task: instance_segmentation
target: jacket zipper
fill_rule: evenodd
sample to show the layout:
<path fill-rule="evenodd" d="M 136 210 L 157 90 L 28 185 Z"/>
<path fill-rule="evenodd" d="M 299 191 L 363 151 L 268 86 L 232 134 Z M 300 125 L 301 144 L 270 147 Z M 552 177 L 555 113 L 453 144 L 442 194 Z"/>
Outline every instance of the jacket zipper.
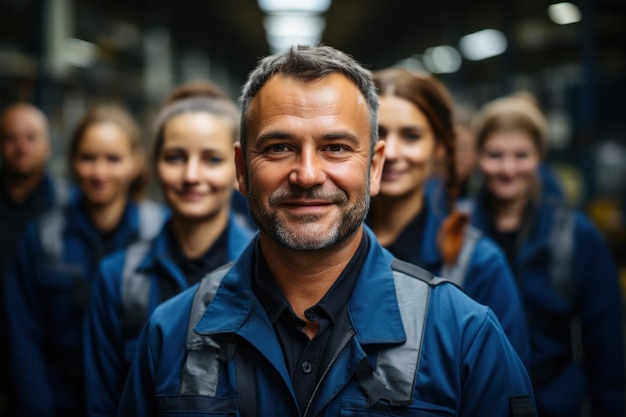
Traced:
<path fill-rule="evenodd" d="M 350 329 L 342 340 L 337 349 L 334 353 L 328 365 L 325 369 L 316 386 L 310 398 L 304 413 L 302 417 L 307 417 L 312 405 L 314 399 L 325 377 L 330 370 L 332 366 L 341 353 L 345 348 L 350 340 L 355 334 L 353 329 Z"/>

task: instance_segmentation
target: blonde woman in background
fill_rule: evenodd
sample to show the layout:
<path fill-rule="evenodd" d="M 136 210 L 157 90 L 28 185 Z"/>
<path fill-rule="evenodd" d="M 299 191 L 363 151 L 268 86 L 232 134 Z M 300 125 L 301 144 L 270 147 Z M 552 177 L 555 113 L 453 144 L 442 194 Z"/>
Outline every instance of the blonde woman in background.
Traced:
<path fill-rule="evenodd" d="M 546 192 L 539 168 L 546 151 L 546 121 L 536 105 L 522 96 L 509 96 L 489 102 L 478 116 L 476 130 L 480 169 L 485 181 L 473 207 L 472 221 L 504 248 L 520 287 L 528 318 L 531 347 L 529 369 L 535 390 L 538 414 L 543 417 L 591 415 L 595 417 L 624 416 L 625 381 L 624 372 L 624 354 L 621 317 L 622 309 L 616 267 L 604 240 L 586 216 L 567 207 L 551 192 Z"/>

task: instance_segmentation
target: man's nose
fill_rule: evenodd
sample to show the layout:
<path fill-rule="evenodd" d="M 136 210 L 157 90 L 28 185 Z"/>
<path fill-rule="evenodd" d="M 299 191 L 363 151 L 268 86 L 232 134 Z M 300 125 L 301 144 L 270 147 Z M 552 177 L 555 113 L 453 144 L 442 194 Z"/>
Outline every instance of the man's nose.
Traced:
<path fill-rule="evenodd" d="M 309 188 L 323 183 L 326 179 L 326 174 L 324 168 L 324 159 L 313 149 L 303 149 L 296 160 L 295 165 L 290 173 L 289 178 L 290 183 L 297 185 L 303 188 Z"/>

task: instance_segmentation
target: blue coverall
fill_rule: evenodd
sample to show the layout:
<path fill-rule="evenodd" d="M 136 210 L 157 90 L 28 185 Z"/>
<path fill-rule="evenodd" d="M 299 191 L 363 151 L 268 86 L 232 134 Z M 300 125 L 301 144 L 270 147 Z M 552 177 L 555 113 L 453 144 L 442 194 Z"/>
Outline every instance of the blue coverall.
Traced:
<path fill-rule="evenodd" d="M 135 352 L 138 334 L 125 334 L 124 325 L 122 293 L 123 289 L 123 271 L 128 250 L 122 250 L 103 259 L 93 285 L 86 325 L 85 340 L 85 361 L 87 396 L 87 414 L 94 416 L 114 416 L 121 393 L 126 375 Z M 152 242 L 144 256 L 134 269 L 147 276 L 150 282 L 150 287 L 145 314 L 146 319 L 163 300 L 158 281 L 169 280 L 175 284 L 179 292 L 189 287 L 187 280 L 170 254 L 170 244 L 171 234 L 166 233 L 165 226 L 158 237 Z M 227 257 L 229 262 L 237 258 L 253 237 L 253 232 L 244 225 L 240 225 L 231 214 L 227 228 Z"/>
<path fill-rule="evenodd" d="M 462 286 L 465 292 L 476 301 L 491 308 L 498 318 L 503 329 L 522 360 L 526 362 L 529 352 L 529 338 L 524 309 L 520 293 L 504 254 L 497 244 L 482 233 L 477 241 L 468 263 Z M 441 215 L 442 211 L 437 208 L 440 202 L 437 198 L 438 194 L 434 189 L 426 193 L 425 202 L 420 216 L 424 216 L 423 230 L 416 236 L 411 236 L 400 243 L 402 254 L 395 250 L 393 246 L 387 248 L 398 259 L 420 266 L 436 275 L 440 275 L 444 266 L 443 258 L 436 244 L 437 236 L 445 217 Z"/>
<path fill-rule="evenodd" d="M 402 344 L 406 339 L 403 321 L 400 315 L 391 267 L 392 255 L 378 244 L 372 232 L 367 229 L 370 246 L 347 308 L 350 331 L 344 348 L 335 356 L 312 399 L 308 416 L 383 416 L 387 415 L 444 416 L 510 416 L 510 396 L 528 395 L 532 403 L 532 388 L 525 368 L 490 309 L 473 301 L 452 284 L 445 283 L 432 288 L 427 304 L 420 358 L 410 404 L 392 408 L 381 403 L 367 409 L 368 398 L 361 389 L 354 374 L 356 366 L 367 358 L 374 362 L 379 349 Z M 196 285 L 158 306 L 140 336 L 137 352 L 123 392 L 117 415 L 139 417 L 160 415 L 177 416 L 200 416 L 239 415 L 239 404 L 250 400 L 244 392 L 238 397 L 235 360 L 223 363 L 216 397 L 194 396 L 180 396 L 181 368 L 186 358 L 186 334 Z M 254 372 L 257 416 L 264 417 L 304 415 L 298 408 L 280 344 L 265 311 L 251 288 L 256 239 L 244 252 L 223 279 L 213 299 L 193 330 L 203 334 L 233 335 L 240 338 L 236 349 L 249 349 Z"/>
<path fill-rule="evenodd" d="M 578 416 L 584 399 L 589 398 L 593 417 L 624 416 L 625 384 L 623 333 L 621 295 L 616 267 L 605 241 L 588 219 L 581 212 L 571 212 L 574 217 L 572 234 L 563 242 L 551 242 L 556 211 L 564 203 L 545 197 L 538 200 L 529 213 L 524 231 L 525 236 L 515 254 L 511 266 L 518 281 L 528 317 L 531 348 L 528 364 L 535 390 L 538 411 L 540 416 Z M 555 247 L 573 243 L 572 252 L 568 257 L 572 265 L 556 266 L 571 271 L 568 283 L 570 294 L 563 294 L 554 284 L 551 270 Z M 482 197 L 476 200 L 473 212 L 473 223 L 488 234 L 494 233 L 489 221 L 490 215 Z"/>
<path fill-rule="evenodd" d="M 100 260 L 106 254 L 122 248 L 140 238 L 138 204 L 128 203 L 119 226 L 108 247 L 104 247 L 101 237 L 80 204 L 82 199 L 78 198 L 59 212 L 49 212 L 39 219 L 29 223 L 18 244 L 16 258 L 7 276 L 6 303 L 8 310 L 11 385 L 16 405 L 15 416 L 84 416 L 85 409 L 84 392 L 84 376 L 82 356 L 83 322 L 90 284 Z M 42 229 L 53 230 L 43 225 L 56 215 L 61 219 L 61 229 L 52 236 L 42 236 Z M 42 242 L 42 237 L 47 241 L 52 241 L 55 250 L 51 252 Z"/>
<path fill-rule="evenodd" d="M 6 270 L 12 261 L 16 248 L 16 242 L 27 223 L 53 207 L 61 206 L 68 203 L 70 195 L 70 185 L 63 178 L 54 178 L 46 173 L 40 182 L 23 201 L 14 202 L 5 189 L 3 175 L 0 174 L 0 301 L 0 395 L 5 396 L 11 384 L 9 377 L 8 364 L 10 360 L 8 352 L 8 334 L 6 318 L 5 292 Z M 12 404 L 12 398 L 7 398 L 8 402 Z M 3 409 L 0 405 L 0 415 Z"/>

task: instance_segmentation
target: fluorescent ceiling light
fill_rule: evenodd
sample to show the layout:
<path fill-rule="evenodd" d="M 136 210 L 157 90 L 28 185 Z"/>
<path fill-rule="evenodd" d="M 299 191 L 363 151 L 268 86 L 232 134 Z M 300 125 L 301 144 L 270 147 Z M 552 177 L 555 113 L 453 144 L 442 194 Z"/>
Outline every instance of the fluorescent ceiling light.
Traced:
<path fill-rule="evenodd" d="M 270 47 L 272 53 L 274 54 L 286 51 L 292 46 L 303 45 L 309 45 L 314 46 L 319 44 L 319 39 L 317 38 L 302 37 L 294 36 L 288 37 L 268 37 L 267 40 Z"/>
<path fill-rule="evenodd" d="M 579 8 L 575 4 L 568 2 L 563 2 L 559 3 L 553 4 L 548 7 L 548 14 L 551 20 L 555 23 L 560 25 L 564 25 L 579 22 L 581 19 L 581 13 Z"/>
<path fill-rule="evenodd" d="M 325 19 L 321 16 L 293 14 L 278 15 L 266 16 L 263 21 L 264 27 L 267 34 L 271 36 L 316 36 L 321 35 L 325 27 Z"/>
<path fill-rule="evenodd" d="M 322 16 L 299 14 L 266 15 L 263 22 L 267 37 L 268 42 L 274 52 L 284 51 L 293 45 L 315 45 L 319 44 L 325 25 L 325 20 Z"/>
<path fill-rule="evenodd" d="M 507 49 L 507 43 L 506 38 L 502 32 L 494 29 L 485 29 L 462 37 L 459 44 L 463 56 L 469 60 L 477 61 L 502 54 Z"/>
<path fill-rule="evenodd" d="M 461 66 L 462 60 L 461 56 L 457 50 L 453 47 L 445 45 L 428 48 L 424 53 L 423 60 L 425 65 L 431 73 L 453 73 L 459 70 Z"/>
<path fill-rule="evenodd" d="M 259 7 L 266 13 L 272 13 L 288 11 L 293 11 L 313 13 L 323 13 L 327 11 L 331 4 L 331 0 L 258 0 Z"/>

